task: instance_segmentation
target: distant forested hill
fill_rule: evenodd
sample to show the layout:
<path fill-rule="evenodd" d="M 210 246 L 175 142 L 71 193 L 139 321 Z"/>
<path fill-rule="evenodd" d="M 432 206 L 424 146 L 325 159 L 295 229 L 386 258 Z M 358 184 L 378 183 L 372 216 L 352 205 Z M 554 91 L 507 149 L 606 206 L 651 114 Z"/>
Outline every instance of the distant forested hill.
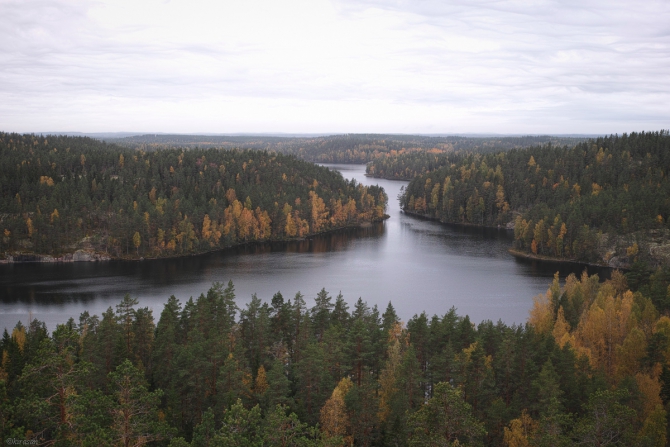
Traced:
<path fill-rule="evenodd" d="M 179 147 L 204 148 L 215 147 L 259 149 L 294 155 L 308 161 L 324 163 L 364 163 L 408 152 L 423 152 L 428 150 L 434 153 L 442 153 L 461 151 L 489 152 L 549 143 L 563 145 L 573 145 L 585 139 L 576 137 L 530 136 L 512 137 L 470 137 L 454 136 L 440 137 L 409 135 L 355 134 L 309 137 L 234 136 L 162 135 L 147 135 L 105 140 L 124 146 L 149 150 L 160 148 Z"/>
<path fill-rule="evenodd" d="M 515 221 L 515 248 L 535 254 L 590 261 L 608 261 L 614 258 L 626 258 L 622 262 L 629 264 L 637 258 L 656 254 L 664 256 L 662 245 L 668 242 L 668 219 L 670 215 L 670 136 L 667 130 L 599 138 L 570 147 L 540 146 L 486 154 L 459 154 L 449 158 L 449 165 L 417 177 L 408 186 L 401 201 L 402 207 L 406 210 L 448 222 L 495 226 Z M 603 239 L 603 235 L 627 235 L 627 238 Z"/>
<path fill-rule="evenodd" d="M 247 241 L 295 238 L 332 229 L 380 219 L 384 214 L 387 198 L 382 188 L 367 187 L 345 180 L 340 174 L 286 155 L 255 150 L 187 149 L 167 149 L 149 152 L 122 147 L 83 137 L 43 136 L 0 133 L 0 252 L 7 254 L 16 252 L 46 254 L 58 256 L 83 247 L 117 257 L 168 256 L 201 252 Z"/>
<path fill-rule="evenodd" d="M 425 174 L 441 167 L 457 163 L 466 156 L 474 153 L 485 154 L 542 145 L 565 146 L 571 147 L 579 143 L 585 142 L 587 138 L 569 137 L 537 136 L 523 136 L 525 137 L 479 138 L 470 138 L 448 137 L 453 139 L 448 148 L 439 147 L 429 148 L 410 148 L 394 149 L 385 153 L 379 154 L 368 163 L 366 173 L 371 176 L 381 178 L 403 180 L 410 180 L 419 175 Z"/>

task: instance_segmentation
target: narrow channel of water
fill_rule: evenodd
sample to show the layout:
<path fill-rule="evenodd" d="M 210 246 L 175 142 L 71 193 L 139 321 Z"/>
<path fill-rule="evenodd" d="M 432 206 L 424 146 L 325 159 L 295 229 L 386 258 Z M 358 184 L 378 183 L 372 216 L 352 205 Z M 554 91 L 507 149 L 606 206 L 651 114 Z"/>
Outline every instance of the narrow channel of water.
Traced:
<path fill-rule="evenodd" d="M 582 268 L 518 261 L 507 252 L 511 242 L 509 234 L 503 230 L 464 228 L 446 225 L 405 215 L 400 210 L 396 198 L 405 182 L 366 178 L 362 165 L 327 165 L 364 184 L 380 184 L 389 196 L 389 220 L 369 228 L 342 231 L 297 242 L 252 245 L 199 256 L 139 262 L 120 262 L 0 265 L 0 328 L 12 328 L 19 319 L 25 324 L 30 317 L 45 321 L 50 329 L 72 317 L 78 320 L 79 314 L 85 310 L 99 315 L 110 306 L 114 307 L 126 293 L 139 299 L 140 305 L 151 307 L 157 320 L 168 297 L 174 295 L 183 301 L 207 291 L 213 282 L 234 281 L 238 306 L 243 307 L 255 292 L 259 298 L 269 301 L 274 293 L 281 291 L 285 298 L 291 298 L 300 290 L 309 306 L 322 286 L 334 296 L 341 292 L 351 307 L 360 296 L 371 306 L 378 305 L 382 313 L 390 300 L 402 319 L 406 320 L 416 313 L 445 314 L 453 305 L 461 315 L 468 314 L 474 322 L 500 319 L 508 324 L 525 322 L 534 296 L 545 292 L 555 271 L 560 270 L 563 277 Z"/>

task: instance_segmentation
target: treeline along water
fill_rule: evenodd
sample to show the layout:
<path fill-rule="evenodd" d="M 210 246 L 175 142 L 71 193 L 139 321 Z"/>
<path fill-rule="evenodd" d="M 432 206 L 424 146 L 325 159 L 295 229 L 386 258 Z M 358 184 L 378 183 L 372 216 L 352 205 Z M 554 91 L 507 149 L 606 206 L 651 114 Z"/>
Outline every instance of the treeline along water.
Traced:
<path fill-rule="evenodd" d="M 83 310 L 99 315 L 110 306 L 116 305 L 126 293 L 139 299 L 139 305 L 152 307 L 155 316 L 159 315 L 168 296 L 174 295 L 182 301 L 207 291 L 215 281 L 226 282 L 232 278 L 240 307 L 255 293 L 266 302 L 279 290 L 287 298 L 300 291 L 309 303 L 323 287 L 335 296 L 340 292 L 351 306 L 360 297 L 383 310 L 390 300 L 404 321 L 416 313 L 444 314 L 454 305 L 460 315 L 469 315 L 474 323 L 485 319 L 502 320 L 508 324 L 525 322 L 534 296 L 545 292 L 555 271 L 560 270 L 562 277 L 572 272 L 580 273 L 583 267 L 560 264 L 549 265 L 519 262 L 507 253 L 512 237 L 504 230 L 455 227 L 401 214 L 396 198 L 405 182 L 366 178 L 363 165 L 327 165 L 364 184 L 383 186 L 389 197 L 389 220 L 369 227 L 335 232 L 297 242 L 250 245 L 198 256 L 137 262 L 114 262 L 51 264 L 17 264 L 0 266 L 0 327 L 12 328 L 19 319 L 25 324 L 30 317 L 45 321 L 50 329 L 72 317 L 76 319 Z"/>

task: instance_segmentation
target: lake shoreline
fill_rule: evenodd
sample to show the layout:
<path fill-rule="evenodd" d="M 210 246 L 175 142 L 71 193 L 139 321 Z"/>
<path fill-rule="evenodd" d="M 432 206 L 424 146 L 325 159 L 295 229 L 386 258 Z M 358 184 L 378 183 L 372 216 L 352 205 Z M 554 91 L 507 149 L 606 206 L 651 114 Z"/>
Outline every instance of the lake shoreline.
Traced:
<path fill-rule="evenodd" d="M 557 258 L 549 256 L 539 255 L 524 252 L 513 248 L 509 248 L 508 252 L 513 256 L 518 259 L 534 261 L 546 263 L 551 263 L 571 265 L 615 270 L 627 271 L 630 269 L 622 268 L 614 268 L 608 265 L 579 261 L 572 259 Z"/>
<path fill-rule="evenodd" d="M 475 224 L 470 223 L 448 222 L 443 221 L 438 218 L 433 217 L 425 215 L 420 213 L 404 210 L 401 211 L 408 215 L 416 217 L 427 220 L 438 222 L 442 224 L 449 225 L 453 225 L 458 227 L 471 228 L 476 228 L 498 230 L 503 230 L 507 232 L 512 231 L 514 227 L 504 226 L 494 226 Z"/>
<path fill-rule="evenodd" d="M 615 270 L 628 271 L 625 267 L 615 268 L 609 265 L 579 261 L 572 259 L 564 259 L 541 255 L 537 255 L 520 251 L 510 247 L 507 252 L 517 259 L 521 260 L 538 262 L 546 265 L 555 264 L 560 264 L 568 266 L 582 266 L 585 268 L 591 267 L 591 268 Z M 408 215 L 422 219 L 442 223 L 440 224 L 464 228 L 493 230 L 504 231 L 508 233 L 514 230 L 513 228 L 498 226 L 493 226 L 465 223 L 445 222 L 440 219 L 409 211 L 402 211 Z"/>
<path fill-rule="evenodd" d="M 359 228 L 368 228 L 391 217 L 386 213 L 382 218 L 367 222 L 340 227 L 327 230 L 297 238 L 260 240 L 256 241 L 246 241 L 227 246 L 201 252 L 163 256 L 145 257 L 115 257 L 103 252 L 98 252 L 88 249 L 79 249 L 72 253 L 68 253 L 60 256 L 56 256 L 44 254 L 26 253 L 19 252 L 11 254 L 6 254 L 6 259 L 0 259 L 0 265 L 5 264 L 52 263 L 59 264 L 81 262 L 104 262 L 109 261 L 138 262 L 156 260 L 186 258 L 219 252 L 231 249 L 257 244 L 305 241 L 316 236 L 329 234 Z"/>
<path fill-rule="evenodd" d="M 414 178 L 395 178 L 376 176 L 372 174 L 367 174 L 366 172 L 365 177 L 379 179 L 393 181 L 405 181 L 409 182 Z"/>

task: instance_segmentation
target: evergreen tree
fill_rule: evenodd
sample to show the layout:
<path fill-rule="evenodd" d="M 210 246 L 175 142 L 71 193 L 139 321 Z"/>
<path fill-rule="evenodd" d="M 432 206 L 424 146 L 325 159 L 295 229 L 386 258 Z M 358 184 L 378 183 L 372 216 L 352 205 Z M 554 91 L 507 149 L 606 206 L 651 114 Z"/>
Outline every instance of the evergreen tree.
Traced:
<path fill-rule="evenodd" d="M 482 445 L 482 439 L 485 433 L 483 425 L 473 416 L 471 407 L 463 399 L 460 391 L 445 383 L 438 383 L 436 387 L 432 398 L 422 407 L 410 417 L 408 428 L 410 432 L 409 446 L 440 445 Z"/>
<path fill-rule="evenodd" d="M 158 406 L 163 392 L 159 390 L 150 393 L 147 389 L 146 382 L 140 371 L 135 368 L 129 360 L 125 360 L 114 372 L 110 373 L 110 381 L 115 399 L 114 407 L 112 407 L 113 421 L 111 429 L 113 442 L 126 447 L 140 445 L 149 441 L 167 439 L 172 435 L 172 431 L 167 424 L 158 418 Z"/>
<path fill-rule="evenodd" d="M 597 392 L 590 396 L 588 402 L 585 406 L 586 415 L 578 421 L 574 429 L 573 437 L 582 443 L 596 445 L 628 445 L 632 443 L 634 434 L 633 427 L 633 421 L 635 417 L 635 411 L 620 402 L 628 397 L 628 393 L 624 390 L 612 391 L 607 390 Z"/>

